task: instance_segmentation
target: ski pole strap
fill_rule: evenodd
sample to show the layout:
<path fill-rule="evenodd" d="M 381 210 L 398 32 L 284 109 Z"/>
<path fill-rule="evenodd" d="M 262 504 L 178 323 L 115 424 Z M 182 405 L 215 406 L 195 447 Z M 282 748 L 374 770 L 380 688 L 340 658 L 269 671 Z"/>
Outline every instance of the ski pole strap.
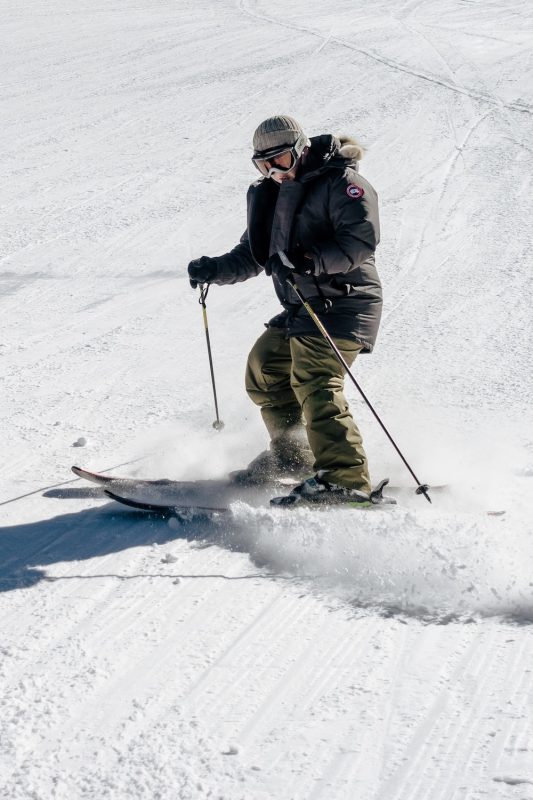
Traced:
<path fill-rule="evenodd" d="M 402 461 L 417 484 L 416 494 L 423 494 L 430 503 L 432 502 L 429 493 L 429 486 L 420 482 L 383 422 L 365 394 L 363 390 L 355 378 L 342 354 L 331 336 L 298 287 L 292 274 L 289 274 L 286 279 L 299 299 L 323 337 L 325 338 L 350 379 L 360 394 L 382 429 Z M 293 267 L 283 250 L 278 253 L 283 264 L 289 268 Z"/>
<path fill-rule="evenodd" d="M 207 327 L 206 301 L 209 289 L 209 284 L 199 284 L 198 288 L 200 293 L 198 302 L 202 307 L 205 327 Z"/>

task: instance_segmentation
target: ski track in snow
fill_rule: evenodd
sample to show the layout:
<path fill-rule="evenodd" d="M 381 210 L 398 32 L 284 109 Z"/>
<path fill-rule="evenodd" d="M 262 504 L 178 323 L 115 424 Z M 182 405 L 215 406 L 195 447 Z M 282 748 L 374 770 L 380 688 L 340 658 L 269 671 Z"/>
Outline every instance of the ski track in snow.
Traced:
<path fill-rule="evenodd" d="M 1 164 L 4 172 L 0 253 L 1 370 L 0 623 L 0 798 L 8 800 L 138 799 L 183 800 L 533 800 L 533 621 L 531 359 L 531 12 L 526 1 L 484 4 L 459 0 L 282 5 L 278 0 L 99 5 L 59 0 L 38 8 L 8 0 L 3 5 Z M 247 155 L 254 127 L 264 116 L 282 111 L 299 116 L 310 133 L 353 133 L 369 147 L 362 169 L 381 197 L 382 241 L 377 259 L 387 299 L 376 353 L 356 365 L 361 382 L 423 480 L 449 486 L 428 505 L 411 491 L 401 465 L 351 388 L 347 393 L 361 423 L 375 479 L 388 473 L 399 488 L 397 509 L 287 513 L 234 503 L 230 517 L 161 520 L 125 510 L 69 475 L 71 463 L 145 477 L 217 477 L 252 457 L 265 443 L 265 434 L 241 387 L 246 353 L 277 305 L 265 278 L 209 292 L 208 309 L 224 432 L 216 434 L 200 311 L 185 275 L 190 257 L 225 252 L 244 230 L 246 185 L 255 177 Z"/>

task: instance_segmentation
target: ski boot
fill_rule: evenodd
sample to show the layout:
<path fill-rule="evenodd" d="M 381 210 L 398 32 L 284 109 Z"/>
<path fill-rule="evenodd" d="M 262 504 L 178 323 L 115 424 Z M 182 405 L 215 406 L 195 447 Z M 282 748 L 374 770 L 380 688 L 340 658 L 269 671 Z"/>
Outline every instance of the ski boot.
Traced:
<path fill-rule="evenodd" d="M 385 479 L 380 482 L 376 488 L 369 493 L 356 489 L 342 486 L 326 481 L 319 471 L 314 477 L 309 478 L 293 488 L 287 496 L 275 497 L 270 500 L 271 505 L 279 507 L 292 507 L 298 505 L 344 505 L 351 508 L 367 508 L 381 504 L 396 504 L 395 500 L 390 497 L 383 496 L 383 490 L 390 480 Z"/>
<path fill-rule="evenodd" d="M 292 443 L 274 441 L 269 449 L 262 452 L 244 469 L 231 472 L 229 476 L 231 483 L 250 486 L 255 485 L 273 484 L 287 480 L 294 482 L 302 480 L 311 471 L 314 459 L 310 449 Z"/>

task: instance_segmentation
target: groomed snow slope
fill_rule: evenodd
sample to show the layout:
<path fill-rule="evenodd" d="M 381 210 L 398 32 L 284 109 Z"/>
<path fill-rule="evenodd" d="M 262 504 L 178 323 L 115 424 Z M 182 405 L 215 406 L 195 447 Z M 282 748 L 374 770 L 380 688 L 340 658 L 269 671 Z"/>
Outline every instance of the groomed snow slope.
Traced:
<path fill-rule="evenodd" d="M 2 92 L 1 413 L 0 797 L 12 800 L 135 799 L 322 800 L 529 800 L 533 797 L 533 446 L 531 408 L 532 22 L 529 2 L 438 0 L 316 2 L 269 0 L 91 3 L 81 0 L 33 4 L 3 0 Z M 267 277 L 210 292 L 208 304 L 224 432 L 215 433 L 201 312 L 185 275 L 190 257 L 227 251 L 245 228 L 245 190 L 255 175 L 249 159 L 251 134 L 260 120 L 273 113 L 294 113 L 311 133 L 354 133 L 369 147 L 361 171 L 380 191 L 382 224 L 379 266 L 387 302 L 378 347 L 355 365 L 358 376 L 423 481 L 449 485 L 430 505 L 413 494 L 409 477 L 353 390 L 347 392 L 363 429 L 375 480 L 389 474 L 402 502 L 396 510 L 291 514 L 235 504 L 231 519 L 155 520 L 107 501 L 68 473 L 71 464 L 151 477 L 215 477 L 243 463 L 265 445 L 265 434 L 241 384 L 247 350 L 278 306 Z"/>

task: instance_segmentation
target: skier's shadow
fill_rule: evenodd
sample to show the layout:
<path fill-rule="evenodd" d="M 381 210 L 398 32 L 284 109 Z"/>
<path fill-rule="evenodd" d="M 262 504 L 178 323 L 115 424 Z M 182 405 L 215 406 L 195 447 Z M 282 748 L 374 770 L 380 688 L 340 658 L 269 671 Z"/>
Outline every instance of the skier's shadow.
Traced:
<path fill-rule="evenodd" d="M 269 581 L 286 581 L 293 584 L 307 585 L 305 576 L 281 574 L 260 555 L 232 522 L 231 517 L 199 515 L 180 521 L 175 517 L 166 518 L 124 508 L 112 501 L 103 505 L 71 513 L 60 514 L 49 519 L 0 528 L 0 592 L 29 588 L 43 581 L 52 582 L 79 579 L 88 580 L 111 578 L 123 581 L 146 577 L 174 580 L 182 578 L 201 580 L 216 578 L 226 580 L 245 580 L 262 578 Z M 201 573 L 182 575 L 178 563 L 173 565 L 162 547 L 148 568 L 133 572 L 111 573 L 108 567 L 80 568 L 74 573 L 57 567 L 49 573 L 48 567 L 66 562 L 82 562 L 136 548 L 166 544 L 180 539 L 200 548 L 216 545 L 230 551 L 248 553 L 250 560 L 250 573 L 237 576 Z M 434 618 L 423 610 L 407 613 L 404 608 L 393 608 L 382 607 L 385 616 L 397 617 L 403 622 L 407 617 L 420 619 L 424 623 L 445 624 L 462 618 Z M 509 623 L 521 626 L 531 626 L 533 622 L 530 607 L 503 615 Z M 55 496 L 76 498 L 75 492 Z M 353 604 L 356 609 L 364 608 L 358 599 Z"/>
<path fill-rule="evenodd" d="M 47 566 L 64 562 L 83 561 L 138 547 L 150 545 L 161 545 L 179 539 L 196 542 L 199 547 L 209 546 L 215 544 L 234 550 L 242 549 L 233 541 L 226 522 L 211 516 L 198 515 L 186 520 L 171 517 L 167 519 L 144 512 L 124 509 L 111 501 L 102 506 L 56 516 L 50 519 L 4 527 L 0 528 L 0 591 L 9 591 L 33 586 L 43 580 L 57 580 L 47 574 Z M 162 569 L 161 577 L 170 577 L 167 570 Z M 195 577 L 213 577 L 199 575 Z"/>

